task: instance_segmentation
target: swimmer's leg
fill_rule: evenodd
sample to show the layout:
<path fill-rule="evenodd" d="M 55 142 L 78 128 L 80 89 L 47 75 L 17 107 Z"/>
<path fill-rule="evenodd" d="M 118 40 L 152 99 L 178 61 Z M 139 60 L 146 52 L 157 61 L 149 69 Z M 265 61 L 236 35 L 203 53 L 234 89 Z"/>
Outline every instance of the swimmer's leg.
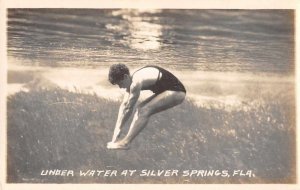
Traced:
<path fill-rule="evenodd" d="M 117 142 L 116 141 L 117 147 L 120 147 L 127 146 L 138 134 L 147 124 L 149 120 L 150 116 L 157 113 L 173 107 L 181 103 L 182 103 L 185 98 L 185 94 L 184 92 L 172 91 L 166 91 L 162 93 L 155 96 L 148 102 L 141 107 L 138 107 L 136 111 L 132 122 L 127 135 L 121 140 Z"/>

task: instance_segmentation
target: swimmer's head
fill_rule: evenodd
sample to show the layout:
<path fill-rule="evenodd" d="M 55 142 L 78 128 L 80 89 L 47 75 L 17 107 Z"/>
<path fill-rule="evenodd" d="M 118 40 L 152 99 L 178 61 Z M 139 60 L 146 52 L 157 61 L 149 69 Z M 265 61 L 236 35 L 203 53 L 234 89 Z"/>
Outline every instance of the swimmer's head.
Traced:
<path fill-rule="evenodd" d="M 110 83 L 114 85 L 117 84 L 117 83 L 125 78 L 125 76 L 129 76 L 130 75 L 128 67 L 124 64 L 114 64 L 110 66 L 109 72 L 109 76 L 108 76 Z"/>

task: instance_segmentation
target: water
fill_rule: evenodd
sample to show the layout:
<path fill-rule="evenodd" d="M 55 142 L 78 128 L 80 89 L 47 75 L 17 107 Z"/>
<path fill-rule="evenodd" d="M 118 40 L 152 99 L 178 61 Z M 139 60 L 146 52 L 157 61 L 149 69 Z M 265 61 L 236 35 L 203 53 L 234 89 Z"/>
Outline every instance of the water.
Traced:
<path fill-rule="evenodd" d="M 121 99 L 122 93 L 119 89 L 109 83 L 107 77 L 109 65 L 116 63 L 126 63 L 132 70 L 148 64 L 160 65 L 170 70 L 182 81 L 186 88 L 188 97 L 201 106 L 223 105 L 241 108 L 244 103 L 251 104 L 255 102 L 270 102 L 277 101 L 284 103 L 294 99 L 294 18 L 294 12 L 290 10 L 147 10 L 125 9 L 8 9 L 8 95 L 14 94 L 22 90 L 28 90 L 28 85 L 33 88 L 58 86 L 65 89 L 97 94 L 102 97 L 114 99 Z M 147 92 L 142 94 L 142 98 L 151 95 Z"/>
<path fill-rule="evenodd" d="M 135 68 L 147 64 L 154 64 L 178 70 L 225 72 L 278 73 L 289 74 L 294 72 L 294 12 L 290 10 L 147 10 L 125 9 L 8 9 L 8 58 L 23 65 L 36 66 L 91 68 L 102 66 L 107 66 L 113 63 L 125 63 Z"/>

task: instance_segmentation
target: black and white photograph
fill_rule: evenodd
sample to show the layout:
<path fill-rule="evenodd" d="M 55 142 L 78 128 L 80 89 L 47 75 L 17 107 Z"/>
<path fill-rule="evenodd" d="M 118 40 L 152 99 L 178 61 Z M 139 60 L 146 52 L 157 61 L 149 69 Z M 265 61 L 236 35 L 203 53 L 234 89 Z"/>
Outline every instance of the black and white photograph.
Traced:
<path fill-rule="evenodd" d="M 6 112 L 6 126 L 5 179 L 7 184 L 297 184 L 296 119 L 296 54 L 295 43 L 296 11 L 292 9 L 203 9 L 117 8 L 8 8 L 6 14 L 6 55 L 7 63 Z"/>

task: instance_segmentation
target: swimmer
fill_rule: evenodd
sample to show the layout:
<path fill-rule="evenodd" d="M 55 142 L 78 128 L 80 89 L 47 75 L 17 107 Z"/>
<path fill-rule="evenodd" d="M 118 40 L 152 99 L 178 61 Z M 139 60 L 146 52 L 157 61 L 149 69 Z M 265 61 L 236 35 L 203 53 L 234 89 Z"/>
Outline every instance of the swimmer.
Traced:
<path fill-rule="evenodd" d="M 131 75 L 127 66 L 123 64 L 114 64 L 110 66 L 109 75 L 109 80 L 113 85 L 117 84 L 121 88 L 127 89 L 119 109 L 118 116 L 113 134 L 112 141 L 106 144 L 108 149 L 128 149 L 130 143 L 148 123 L 150 117 L 155 114 L 180 104 L 184 101 L 186 94 L 185 86 L 170 72 L 158 66 L 146 66 L 139 69 Z M 125 123 L 130 118 L 131 114 L 134 114 L 133 119 L 126 136 L 122 139 L 118 140 L 121 130 Z M 134 113 L 134 109 L 142 90 L 151 90 L 154 94 L 143 101 L 139 104 Z"/>

